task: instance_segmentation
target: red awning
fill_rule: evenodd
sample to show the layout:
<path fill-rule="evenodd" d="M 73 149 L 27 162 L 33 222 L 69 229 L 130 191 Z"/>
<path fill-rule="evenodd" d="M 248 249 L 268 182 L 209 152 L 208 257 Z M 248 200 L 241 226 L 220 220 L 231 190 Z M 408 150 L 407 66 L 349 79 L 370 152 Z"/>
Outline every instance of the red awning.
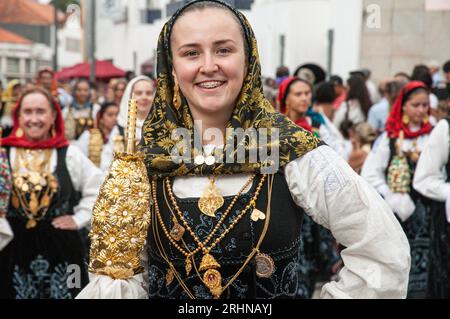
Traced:
<path fill-rule="evenodd" d="M 67 80 L 75 78 L 89 78 L 90 76 L 91 68 L 90 63 L 87 62 L 64 68 L 60 71 L 56 73 L 56 78 L 59 80 Z M 96 79 L 100 79 L 104 80 L 112 78 L 123 77 L 125 76 L 125 71 L 116 67 L 109 61 L 105 60 L 101 61 L 97 60 L 95 69 L 96 75 Z"/>

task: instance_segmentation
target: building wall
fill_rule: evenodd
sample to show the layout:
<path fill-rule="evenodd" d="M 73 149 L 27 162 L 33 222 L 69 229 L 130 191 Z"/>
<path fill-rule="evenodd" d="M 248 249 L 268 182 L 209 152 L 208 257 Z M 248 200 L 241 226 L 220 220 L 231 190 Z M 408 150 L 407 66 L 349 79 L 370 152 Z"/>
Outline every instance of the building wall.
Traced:
<path fill-rule="evenodd" d="M 410 74 L 415 64 L 428 63 L 434 60 L 441 65 L 450 58 L 450 38 L 447 30 L 450 30 L 450 10 L 426 11 L 426 0 L 364 0 L 365 8 L 372 3 L 380 7 L 381 24 L 379 28 L 373 28 L 363 25 L 362 32 L 361 59 L 361 65 L 372 69 L 372 77 L 377 80 L 392 76 L 396 73 L 402 71 Z"/>
<path fill-rule="evenodd" d="M 335 33 L 335 43 L 333 53 L 333 72 L 346 76 L 349 71 L 359 66 L 359 62 L 361 30 L 361 0 L 345 0 L 345 6 L 342 6 L 342 0 L 255 0 L 251 11 L 243 11 L 253 26 L 259 46 L 263 75 L 274 77 L 276 68 L 280 65 L 280 35 L 285 34 L 285 64 L 293 71 L 301 64 L 308 62 L 314 62 L 326 69 L 327 65 L 328 35 L 328 30 L 332 28 Z M 99 16 L 97 20 L 97 57 L 103 59 L 112 59 L 114 63 L 123 68 L 129 70 L 134 68 L 133 52 L 136 53 L 138 69 L 140 64 L 152 57 L 156 51 L 157 39 L 164 23 L 167 19 L 164 12 L 168 0 L 152 1 L 152 6 L 163 9 L 163 19 L 159 20 L 152 24 L 140 24 L 139 10 L 145 8 L 147 1 L 143 0 L 126 1 L 128 8 L 128 22 L 115 24 L 109 19 Z M 98 1 L 99 7 L 102 1 Z"/>
<path fill-rule="evenodd" d="M 50 66 L 51 64 L 52 51 L 49 47 L 41 44 L 20 44 L 0 43 L 0 74 L 4 80 L 19 79 L 24 83 L 29 80 L 34 80 L 38 68 L 42 66 Z M 19 67 L 17 71 L 13 71 L 9 69 L 7 64 L 8 58 L 18 59 L 18 63 Z"/>
<path fill-rule="evenodd" d="M 361 31 L 361 0 L 345 0 L 345 6 L 342 0 L 294 0 L 288 1 L 256 0 L 249 14 L 249 19 L 254 29 L 259 45 L 263 74 L 274 77 L 276 68 L 280 65 L 281 60 L 280 39 L 281 34 L 285 34 L 285 56 L 284 63 L 293 72 L 302 64 L 311 62 L 319 65 L 327 71 L 328 59 L 328 33 L 330 29 L 334 30 L 334 39 L 331 72 L 345 77 L 349 71 L 359 66 L 359 51 Z"/>
<path fill-rule="evenodd" d="M 67 21 L 65 25 L 58 29 L 58 69 L 70 66 L 83 62 L 83 31 L 81 27 L 80 20 L 78 15 L 75 15 Z"/>
<path fill-rule="evenodd" d="M 101 16 L 99 6 L 97 11 L 96 32 L 97 40 L 96 55 L 98 59 L 112 59 L 114 64 L 126 70 L 133 70 L 140 75 L 140 65 L 145 61 L 153 57 L 156 49 L 157 39 L 165 20 L 159 20 L 152 24 L 145 24 L 141 23 L 140 10 L 145 8 L 146 1 L 142 0 L 136 0 L 127 2 L 128 8 L 127 13 L 128 17 L 126 22 L 122 23 L 115 23 L 110 19 Z M 100 7 L 100 0 L 98 4 Z"/>

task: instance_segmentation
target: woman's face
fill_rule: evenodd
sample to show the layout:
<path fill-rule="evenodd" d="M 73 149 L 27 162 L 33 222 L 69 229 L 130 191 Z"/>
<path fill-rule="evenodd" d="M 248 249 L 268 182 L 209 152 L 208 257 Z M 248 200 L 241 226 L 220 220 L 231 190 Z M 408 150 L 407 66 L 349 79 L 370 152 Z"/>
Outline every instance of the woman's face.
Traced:
<path fill-rule="evenodd" d="M 39 79 L 41 84 L 45 89 L 50 90 L 51 90 L 52 86 L 53 79 L 53 75 L 49 72 L 42 72 Z"/>
<path fill-rule="evenodd" d="M 99 121 L 101 126 L 110 132 L 114 127 L 117 123 L 117 119 L 119 111 L 119 107 L 116 105 L 110 105 L 103 114 Z"/>
<path fill-rule="evenodd" d="M 246 57 L 243 38 L 241 28 L 231 13 L 221 9 L 209 8 L 201 10 L 191 11 L 180 17 L 175 24 L 171 36 L 171 47 L 173 59 L 173 75 L 188 103 L 193 116 L 201 119 L 202 115 L 231 114 L 240 93 L 247 70 Z"/>
<path fill-rule="evenodd" d="M 49 102 L 43 94 L 39 93 L 30 93 L 23 98 L 21 104 L 19 111 L 19 127 L 22 129 L 27 140 L 32 141 L 43 141 L 50 137 L 50 130 L 56 118 L 56 114 L 51 107 Z"/>
<path fill-rule="evenodd" d="M 310 86 L 303 82 L 299 81 L 294 83 L 290 86 L 289 92 L 286 98 L 286 109 L 290 110 L 299 114 L 305 114 L 307 111 L 311 103 L 311 98 L 312 94 Z"/>
<path fill-rule="evenodd" d="M 20 84 L 13 86 L 12 94 L 14 98 L 15 99 L 17 100 L 21 94 L 22 90 L 22 86 Z"/>
<path fill-rule="evenodd" d="M 87 82 L 83 81 L 79 83 L 78 84 L 75 92 L 76 100 L 81 104 L 83 104 L 87 102 L 89 97 L 90 89 L 89 85 Z"/>
<path fill-rule="evenodd" d="M 426 92 L 420 91 L 422 92 L 413 93 L 406 102 L 403 108 L 403 114 L 407 114 L 410 119 L 410 123 L 416 126 L 420 126 L 424 119 L 428 115 L 429 103 L 429 96 Z"/>
<path fill-rule="evenodd" d="M 121 100 L 125 90 L 126 86 L 126 84 L 122 83 L 118 83 L 120 84 L 117 84 L 114 90 L 114 95 L 115 99 L 119 104 Z"/>
<path fill-rule="evenodd" d="M 142 80 L 135 83 L 133 87 L 132 95 L 137 102 L 138 109 L 138 113 L 141 117 L 145 118 L 149 112 L 154 98 L 154 86 L 149 82 L 145 80 Z"/>

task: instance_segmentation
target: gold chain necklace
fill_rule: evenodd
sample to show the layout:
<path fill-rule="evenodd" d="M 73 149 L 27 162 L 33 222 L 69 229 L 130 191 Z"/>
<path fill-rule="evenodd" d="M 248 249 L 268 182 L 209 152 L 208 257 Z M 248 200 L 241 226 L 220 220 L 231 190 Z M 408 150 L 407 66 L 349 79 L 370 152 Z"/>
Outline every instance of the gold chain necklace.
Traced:
<path fill-rule="evenodd" d="M 196 267 L 193 256 L 191 256 L 197 275 L 208 288 L 215 298 L 219 298 L 220 296 L 227 287 L 232 284 L 242 272 L 245 267 L 256 254 L 257 265 L 262 262 L 265 266 L 269 260 L 272 268 L 270 270 L 272 274 L 274 269 L 273 261 L 270 256 L 260 253 L 259 247 L 264 239 L 267 232 L 270 219 L 270 210 L 273 181 L 274 176 L 272 174 L 269 178 L 268 189 L 268 199 L 265 222 L 264 227 L 256 246 L 247 257 L 244 263 L 231 279 L 227 283 L 225 286 L 221 287 L 221 275 L 215 268 L 208 269 L 203 276 L 203 280 L 199 271 L 203 271 L 200 266 L 200 270 Z M 191 299 L 195 299 L 195 297 L 186 285 L 167 255 L 163 247 L 156 222 L 153 226 L 157 247 L 162 257 L 168 264 L 170 268 L 166 276 L 166 284 L 168 285 L 173 279 L 174 276 Z M 160 215 L 156 197 L 156 181 L 152 182 L 154 206 L 153 212 L 158 216 L 154 216 L 154 220 Z M 185 249 L 189 251 L 187 244 L 182 239 Z M 163 231 L 166 225 L 162 224 Z M 166 236 L 168 235 L 166 230 L 165 232 Z"/>
<path fill-rule="evenodd" d="M 37 224 L 37 222 L 43 219 L 48 211 L 53 197 L 57 193 L 58 184 L 56 178 L 50 171 L 50 158 L 52 153 L 52 149 L 40 150 L 33 150 L 17 148 L 16 155 L 15 168 L 13 174 L 13 189 L 11 201 L 13 207 L 21 212 L 21 214 L 28 219 L 26 226 L 27 229 L 34 228 Z M 44 157 L 42 159 L 42 153 L 44 153 Z M 24 172 L 20 171 L 24 168 Z M 21 206 L 22 210 L 18 210 Z"/>
<path fill-rule="evenodd" d="M 258 185 L 254 195 L 248 204 L 218 238 L 208 247 L 206 247 L 206 243 L 211 239 L 213 235 L 218 229 L 228 213 L 232 206 L 231 203 L 221 220 L 209 235 L 207 239 L 203 242 L 197 237 L 185 220 L 176 202 L 170 187 L 168 187 L 173 206 L 182 221 L 198 245 L 198 246 L 194 251 L 190 252 L 188 249 L 187 253 L 175 240 L 171 235 L 165 226 L 159 211 L 159 208 L 155 202 L 156 213 L 158 220 L 166 236 L 172 244 L 174 246 L 186 257 L 186 271 L 188 276 L 192 268 L 191 258 L 199 251 L 203 250 L 203 256 L 201 261 L 199 270 L 204 272 L 203 281 L 210 290 L 213 295 L 218 298 L 223 290 L 222 287 L 222 278 L 220 272 L 216 269 L 221 267 L 220 265 L 210 253 L 210 252 L 234 227 L 237 223 L 248 211 L 251 207 L 255 207 L 261 188 L 267 176 L 263 175 Z M 240 193 L 237 194 L 234 199 L 237 199 L 246 187 L 243 187 Z M 152 184 L 153 190 L 156 193 L 156 186 Z M 255 177 L 252 176 L 248 183 Z M 154 200 L 156 203 L 156 196 Z"/>

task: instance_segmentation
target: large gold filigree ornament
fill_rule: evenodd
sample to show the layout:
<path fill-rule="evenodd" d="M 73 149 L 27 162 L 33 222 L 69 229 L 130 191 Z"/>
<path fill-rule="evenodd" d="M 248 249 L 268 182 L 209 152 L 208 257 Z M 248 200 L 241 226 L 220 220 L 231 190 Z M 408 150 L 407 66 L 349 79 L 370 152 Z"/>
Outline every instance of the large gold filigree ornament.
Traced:
<path fill-rule="evenodd" d="M 52 153 L 52 149 L 42 150 L 35 150 L 16 148 L 16 166 L 13 172 L 13 188 L 11 201 L 12 205 L 15 209 L 21 208 L 20 213 L 28 220 L 25 226 L 27 230 L 36 227 L 38 222 L 44 218 L 47 213 L 54 195 L 57 193 L 58 185 L 56 178 L 50 171 L 50 158 Z"/>
<path fill-rule="evenodd" d="M 137 106 L 135 100 L 130 100 L 129 105 L 128 127 L 130 127 L 126 152 L 115 153 L 108 176 L 103 183 L 93 210 L 92 228 L 90 233 L 91 245 L 89 270 L 93 273 L 108 275 L 115 279 L 126 279 L 143 272 L 139 256 L 145 245 L 148 227 L 150 223 L 150 185 L 148 179 L 143 155 L 135 150 L 134 138 Z"/>

